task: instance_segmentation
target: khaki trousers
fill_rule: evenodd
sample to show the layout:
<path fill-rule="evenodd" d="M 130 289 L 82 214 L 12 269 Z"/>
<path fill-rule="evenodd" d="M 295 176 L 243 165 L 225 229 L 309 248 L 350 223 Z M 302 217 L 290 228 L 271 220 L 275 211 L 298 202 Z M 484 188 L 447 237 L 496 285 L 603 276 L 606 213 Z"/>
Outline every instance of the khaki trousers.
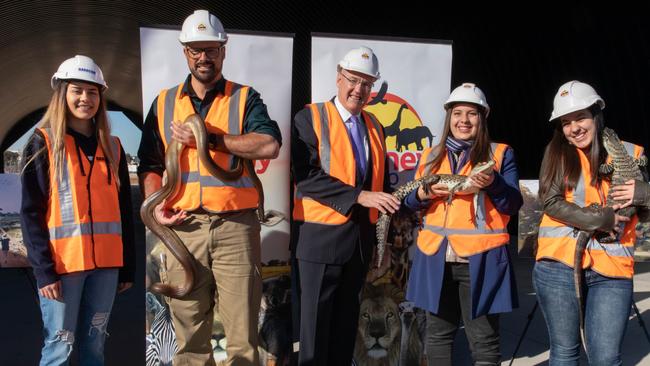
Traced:
<path fill-rule="evenodd" d="M 194 290 L 181 300 L 177 299 L 168 299 L 179 349 L 173 360 L 175 366 L 190 365 L 215 365 L 210 341 L 213 328 L 214 308 L 215 303 L 222 321 L 227 341 L 225 364 L 234 366 L 247 365 L 259 366 L 258 341 L 258 318 L 262 289 L 260 269 L 260 226 L 254 209 L 241 212 L 218 214 L 202 211 L 192 213 L 184 223 L 173 228 L 196 260 L 197 274 Z M 168 251 L 167 256 L 166 280 L 173 284 L 181 284 L 184 279 L 184 273 L 178 261 Z"/>

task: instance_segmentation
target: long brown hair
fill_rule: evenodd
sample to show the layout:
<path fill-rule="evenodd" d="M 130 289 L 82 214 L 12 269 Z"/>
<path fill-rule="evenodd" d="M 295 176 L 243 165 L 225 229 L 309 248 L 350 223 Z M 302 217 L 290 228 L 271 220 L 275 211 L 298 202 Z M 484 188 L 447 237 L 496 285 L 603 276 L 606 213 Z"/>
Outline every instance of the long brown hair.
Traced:
<path fill-rule="evenodd" d="M 56 180 L 62 173 L 65 161 L 64 150 L 64 142 L 68 121 L 68 110 L 66 96 L 67 90 L 70 83 L 64 80 L 60 80 L 57 84 L 47 109 L 44 115 L 39 122 L 39 128 L 49 128 L 52 136 L 52 154 L 54 161 L 50 163 L 55 167 L 53 178 Z M 120 182 L 117 178 L 118 166 L 118 162 L 111 147 L 110 123 L 107 114 L 107 108 L 102 87 L 98 86 L 100 99 L 98 111 L 93 118 L 99 145 L 103 151 L 104 155 L 108 161 L 115 182 L 118 189 L 120 188 Z M 33 156 L 24 164 L 23 171 L 39 154 L 44 153 L 47 148 L 46 146 L 33 154 Z"/>
<path fill-rule="evenodd" d="M 479 118 L 477 134 L 469 153 L 469 161 L 472 167 L 481 162 L 486 162 L 491 158 L 490 153 L 490 140 L 487 123 L 487 116 L 484 109 L 476 104 Z M 447 109 L 444 124 L 442 136 L 438 144 L 433 149 L 436 155 L 434 159 L 429 164 L 428 171 L 434 171 L 438 169 L 447 155 L 446 142 L 451 133 L 451 116 L 454 106 L 452 105 Z"/>
<path fill-rule="evenodd" d="M 564 135 L 561 122 L 557 119 L 554 126 L 553 137 L 546 147 L 540 171 L 539 180 L 539 197 L 543 199 L 549 193 L 551 186 L 554 182 L 561 182 L 561 188 L 571 190 L 575 188 L 580 178 L 582 168 L 576 147 L 571 145 Z M 587 155 L 590 165 L 591 174 L 590 185 L 596 185 L 598 178 L 598 168 L 605 160 L 607 156 L 606 151 L 602 146 L 602 133 L 604 126 L 604 117 L 600 108 L 596 105 L 587 108 L 593 116 L 596 132 Z"/>

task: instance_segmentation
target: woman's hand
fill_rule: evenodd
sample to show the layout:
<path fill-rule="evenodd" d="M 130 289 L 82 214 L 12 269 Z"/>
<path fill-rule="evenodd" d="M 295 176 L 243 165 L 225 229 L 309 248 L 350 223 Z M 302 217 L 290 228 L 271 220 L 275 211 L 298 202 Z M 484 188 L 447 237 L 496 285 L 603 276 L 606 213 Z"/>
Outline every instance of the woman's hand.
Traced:
<path fill-rule="evenodd" d="M 39 289 L 39 292 L 42 297 L 52 300 L 63 301 L 63 296 L 61 286 L 61 282 L 62 281 L 58 280 L 51 284 L 45 286 Z"/>
<path fill-rule="evenodd" d="M 621 232 L 622 232 L 622 228 L 620 224 L 627 222 L 629 222 L 631 219 L 628 217 L 617 214 L 616 212 L 622 208 L 623 208 L 623 204 L 616 204 L 611 207 L 614 211 L 614 226 L 611 232 L 609 232 L 609 236 L 613 239 L 616 239 Z"/>
<path fill-rule="evenodd" d="M 481 172 L 474 175 L 469 178 L 471 183 L 473 184 L 471 185 L 480 189 L 483 189 L 491 184 L 494 180 L 494 170 L 489 170 L 489 172 Z"/>
<path fill-rule="evenodd" d="M 635 180 L 627 180 L 624 184 L 611 187 L 610 190 L 611 197 L 616 201 L 622 201 L 619 208 L 624 208 L 630 206 L 633 202 L 635 186 Z"/>
<path fill-rule="evenodd" d="M 450 195 L 447 185 L 443 183 L 437 183 L 439 184 L 434 184 L 429 187 L 429 194 L 427 194 L 422 186 L 419 187 L 417 192 L 418 198 L 420 201 L 437 198 L 438 197 L 446 197 Z"/>

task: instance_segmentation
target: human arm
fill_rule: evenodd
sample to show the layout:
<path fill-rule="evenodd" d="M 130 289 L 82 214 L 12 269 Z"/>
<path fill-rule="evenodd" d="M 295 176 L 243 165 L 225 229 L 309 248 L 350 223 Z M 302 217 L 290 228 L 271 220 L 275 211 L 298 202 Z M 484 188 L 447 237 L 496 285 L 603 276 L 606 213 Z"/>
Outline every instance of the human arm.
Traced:
<path fill-rule="evenodd" d="M 400 201 L 388 192 L 392 192 L 392 188 L 390 186 L 389 166 L 390 160 L 387 155 L 384 160 L 384 175 L 383 179 L 384 183 L 383 187 L 383 191 L 379 192 L 363 190 L 360 191 L 356 203 L 367 208 L 376 208 L 382 213 L 394 213 L 399 209 Z"/>
<path fill-rule="evenodd" d="M 122 292 L 131 287 L 134 281 L 135 265 L 135 245 L 134 228 L 133 211 L 131 195 L 131 188 L 126 155 L 122 147 L 120 147 L 120 156 L 118 176 L 120 183 L 119 200 L 121 223 L 122 228 L 123 264 L 119 271 L 118 286 L 118 292 Z"/>
<path fill-rule="evenodd" d="M 209 133 L 208 139 L 211 149 L 229 153 L 247 159 L 273 159 L 277 158 L 282 140 L 280 131 L 276 122 L 271 119 L 259 93 L 251 88 L 248 94 L 245 106 L 244 119 L 244 133 L 240 135 L 219 134 Z M 184 126 L 179 122 L 173 122 L 171 126 L 173 138 L 190 147 L 196 147 L 196 141 L 189 126 Z"/>
<path fill-rule="evenodd" d="M 613 229 L 617 221 L 615 216 L 613 207 L 604 207 L 599 210 L 594 210 L 589 207 L 581 207 L 574 203 L 567 201 L 564 195 L 564 188 L 561 182 L 556 179 L 552 182 L 546 195 L 539 198 L 543 200 L 544 209 L 544 213 L 551 217 L 568 225 L 582 230 L 591 231 L 597 230 L 608 232 Z"/>
<path fill-rule="evenodd" d="M 363 191 L 360 185 L 356 187 L 347 184 L 325 172 L 320 165 L 318 142 L 312 126 L 311 115 L 309 109 L 304 109 L 295 116 L 291 137 L 291 160 L 293 176 L 297 191 L 300 195 L 311 198 L 332 208 L 343 215 L 347 215 L 355 204 L 359 204 L 365 207 L 374 207 L 385 210 L 392 206 L 389 202 L 396 201 L 392 195 L 382 192 Z"/>
<path fill-rule="evenodd" d="M 637 215 L 640 222 L 645 223 L 650 222 L 650 185 L 648 182 L 648 176 L 647 167 L 643 166 L 640 168 L 643 178 L 644 179 L 630 180 L 621 185 L 612 187 L 610 190 L 611 197 L 622 204 L 621 208 L 633 205 L 637 207 Z"/>
<path fill-rule="evenodd" d="M 59 276 L 55 270 L 55 266 L 49 244 L 49 232 L 46 219 L 49 201 L 50 180 L 49 173 L 49 159 L 43 135 L 37 129 L 25 146 L 22 161 L 26 162 L 21 175 L 22 196 L 20 217 L 23 239 L 38 287 L 40 289 L 58 282 Z"/>
<path fill-rule="evenodd" d="M 485 173 L 476 178 L 486 186 L 480 187 L 483 188 L 499 213 L 511 216 L 517 214 L 520 208 L 523 204 L 523 199 L 519 187 L 519 176 L 513 149 L 508 146 L 504 153 L 500 171 L 490 174 L 493 178 L 491 182 L 486 180 Z"/>
<path fill-rule="evenodd" d="M 304 109 L 296 114 L 292 128 L 291 139 L 291 166 L 293 178 L 296 185 L 296 190 L 299 194 L 313 199 L 336 210 L 343 215 L 347 215 L 356 201 L 362 187 L 355 187 L 344 183 L 338 179 L 326 173 L 321 167 L 318 149 L 318 142 L 312 126 L 311 115 L 308 109 Z"/>
<path fill-rule="evenodd" d="M 638 179 L 626 181 L 623 185 L 613 186 L 610 190 L 610 194 L 613 199 L 620 202 L 622 204 L 621 208 L 623 208 L 631 205 L 640 206 L 644 209 L 650 209 L 650 185 L 648 182 L 648 176 L 647 167 L 643 166 L 638 168 L 640 168 L 643 177 L 642 181 Z M 642 159 L 646 156 L 642 155 L 639 159 Z"/>
<path fill-rule="evenodd" d="M 140 161 L 138 168 L 138 174 L 140 189 L 144 200 L 162 187 L 162 178 L 165 168 L 164 147 L 159 133 L 157 112 L 156 111 L 157 99 L 155 99 L 149 111 L 144 123 L 140 145 L 138 151 L 138 157 Z M 164 203 L 155 208 L 155 214 L 158 221 L 162 224 L 167 226 L 176 224 L 182 221 L 186 218 L 186 212 L 182 210 L 176 212 L 164 208 Z"/>

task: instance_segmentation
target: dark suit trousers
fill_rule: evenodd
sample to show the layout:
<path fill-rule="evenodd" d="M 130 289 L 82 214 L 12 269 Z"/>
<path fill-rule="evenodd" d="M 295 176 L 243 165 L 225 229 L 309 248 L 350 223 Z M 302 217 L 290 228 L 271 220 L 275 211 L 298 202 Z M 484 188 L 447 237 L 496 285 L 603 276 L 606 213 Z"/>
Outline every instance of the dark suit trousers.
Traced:
<path fill-rule="evenodd" d="M 300 366 L 329 365 L 351 365 L 357 330 L 360 302 L 359 297 L 365 278 L 367 267 L 362 261 L 358 242 L 354 253 L 350 260 L 342 265 L 326 264 L 297 260 L 301 286 L 300 291 L 300 346 L 298 359 Z"/>

